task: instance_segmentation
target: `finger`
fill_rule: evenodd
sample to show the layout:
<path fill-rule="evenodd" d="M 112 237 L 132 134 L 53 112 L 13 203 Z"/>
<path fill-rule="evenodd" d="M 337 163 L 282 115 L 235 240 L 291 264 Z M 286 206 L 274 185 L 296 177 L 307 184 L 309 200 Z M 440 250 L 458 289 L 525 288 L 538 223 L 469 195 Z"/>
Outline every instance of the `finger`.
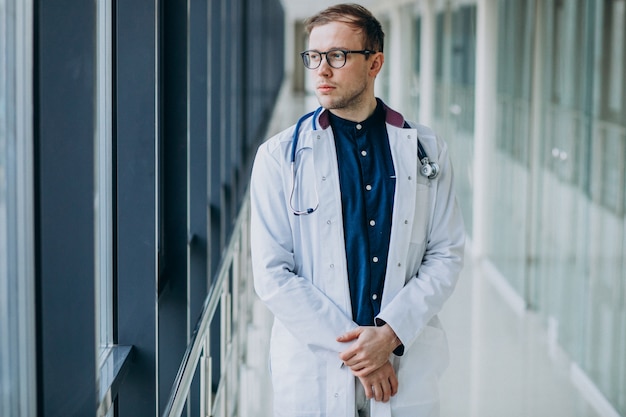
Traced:
<path fill-rule="evenodd" d="M 340 342 L 348 342 L 357 339 L 360 333 L 361 333 L 361 329 L 362 328 L 358 327 L 354 329 L 349 331 L 338 337 L 337 336 L 337 341 Z"/>
<path fill-rule="evenodd" d="M 397 394 L 399 385 L 395 372 L 389 379 L 390 384 L 391 388 L 391 396 L 393 396 Z"/>
<path fill-rule="evenodd" d="M 391 385 L 388 380 L 387 381 L 383 381 L 381 384 L 382 394 L 382 401 L 386 403 L 390 400 L 392 390 Z"/>
<path fill-rule="evenodd" d="M 340 353 L 339 356 L 342 361 L 347 364 L 348 361 L 353 361 L 356 356 L 356 352 L 354 352 L 354 348 L 353 350 L 352 348 Z"/>
<path fill-rule="evenodd" d="M 383 398 L 383 390 L 381 386 L 380 385 L 376 385 L 372 387 L 372 388 L 374 395 L 375 400 L 380 402 Z"/>
<path fill-rule="evenodd" d="M 373 387 L 369 385 L 365 385 L 364 388 L 365 394 L 368 399 L 370 399 L 372 398 L 374 394 L 373 393 Z"/>
<path fill-rule="evenodd" d="M 372 367 L 365 366 L 364 367 L 362 363 L 360 363 L 353 366 L 349 366 L 354 375 L 358 377 L 365 377 L 372 373 L 375 369 L 370 368 Z"/>

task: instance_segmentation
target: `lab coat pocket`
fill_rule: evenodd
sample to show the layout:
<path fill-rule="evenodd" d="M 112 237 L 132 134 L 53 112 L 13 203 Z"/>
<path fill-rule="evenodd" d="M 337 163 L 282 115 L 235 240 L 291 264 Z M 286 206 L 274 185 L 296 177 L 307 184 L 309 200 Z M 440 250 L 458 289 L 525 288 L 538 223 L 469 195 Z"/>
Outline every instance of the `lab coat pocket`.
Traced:
<path fill-rule="evenodd" d="M 444 329 L 430 325 L 426 325 L 414 344 L 417 350 L 422 355 L 429 358 L 430 366 L 429 370 L 440 376 L 447 367 L 449 363 L 449 350 L 447 338 Z"/>
<path fill-rule="evenodd" d="M 324 388 L 326 379 L 324 362 L 303 345 L 281 326 L 275 324 L 272 337 L 270 350 L 272 374 L 271 373 L 274 395 L 274 405 L 278 415 L 278 411 L 289 417 L 306 417 L 319 415 L 321 399 L 325 393 Z"/>
<path fill-rule="evenodd" d="M 449 359 L 447 337 L 442 329 L 428 325 L 424 329 L 415 342 L 407 349 L 402 357 L 397 358 L 399 389 L 398 394 L 392 400 L 392 405 L 400 408 L 420 405 L 431 404 L 439 400 L 438 381 L 443 371 L 447 368 Z"/>

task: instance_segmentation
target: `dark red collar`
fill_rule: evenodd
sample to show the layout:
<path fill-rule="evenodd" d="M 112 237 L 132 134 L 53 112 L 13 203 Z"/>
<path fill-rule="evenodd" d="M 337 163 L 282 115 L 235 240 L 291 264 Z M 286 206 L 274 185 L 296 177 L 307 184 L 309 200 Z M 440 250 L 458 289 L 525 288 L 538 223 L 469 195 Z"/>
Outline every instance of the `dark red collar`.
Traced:
<path fill-rule="evenodd" d="M 402 115 L 398 112 L 392 109 L 379 99 L 378 99 L 383 105 L 385 110 L 385 114 L 386 123 L 396 127 L 400 128 L 404 127 L 404 119 Z M 329 111 L 325 108 L 320 114 L 318 123 L 322 129 L 327 129 L 330 125 Z"/>

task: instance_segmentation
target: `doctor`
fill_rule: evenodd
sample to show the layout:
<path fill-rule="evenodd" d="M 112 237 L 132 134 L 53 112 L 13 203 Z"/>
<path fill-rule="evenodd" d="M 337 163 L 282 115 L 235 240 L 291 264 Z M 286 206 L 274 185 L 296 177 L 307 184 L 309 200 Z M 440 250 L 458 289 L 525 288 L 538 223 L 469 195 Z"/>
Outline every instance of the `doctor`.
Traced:
<path fill-rule="evenodd" d="M 252 260 L 256 292 L 275 316 L 271 339 L 270 356 L 275 415 L 289 417 L 421 417 L 438 415 L 438 378 L 447 365 L 447 343 L 437 315 L 454 289 L 463 260 L 464 227 L 453 189 L 453 175 L 446 144 L 428 127 L 410 123 L 374 96 L 374 82 L 384 63 L 381 23 L 365 8 L 352 4 L 341 4 L 329 8 L 308 19 L 309 49 L 301 54 L 305 66 L 314 73 L 315 89 L 321 108 L 259 146 L 251 178 Z"/>

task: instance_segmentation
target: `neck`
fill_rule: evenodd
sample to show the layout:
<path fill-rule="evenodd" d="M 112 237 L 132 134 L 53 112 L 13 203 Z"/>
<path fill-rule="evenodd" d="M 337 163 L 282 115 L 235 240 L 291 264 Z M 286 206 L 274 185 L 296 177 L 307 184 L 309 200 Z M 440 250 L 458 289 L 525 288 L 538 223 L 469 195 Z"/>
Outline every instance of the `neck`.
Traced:
<path fill-rule="evenodd" d="M 329 109 L 333 114 L 343 119 L 355 122 L 361 122 L 365 120 L 371 116 L 374 112 L 377 106 L 377 102 L 376 98 L 372 94 L 371 98 L 360 104 L 362 105 L 347 108 L 343 108 Z"/>

